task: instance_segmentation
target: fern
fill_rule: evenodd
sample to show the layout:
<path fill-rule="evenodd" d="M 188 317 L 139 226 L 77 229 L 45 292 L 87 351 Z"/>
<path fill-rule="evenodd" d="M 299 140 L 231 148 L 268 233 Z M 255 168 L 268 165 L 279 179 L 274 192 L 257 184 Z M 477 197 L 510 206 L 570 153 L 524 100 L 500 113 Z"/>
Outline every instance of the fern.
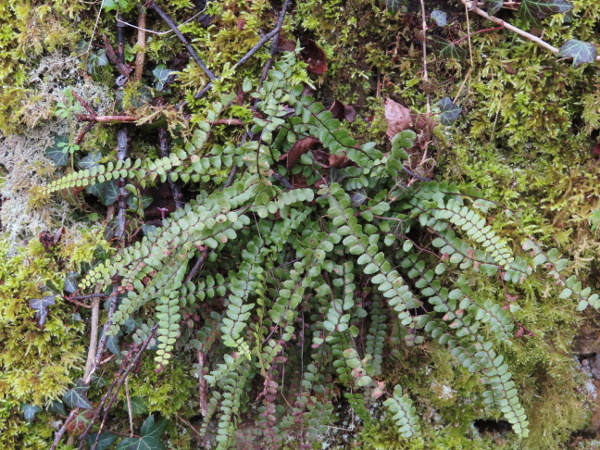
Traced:
<path fill-rule="evenodd" d="M 464 368 L 479 375 L 486 388 L 484 397 L 490 408 L 501 412 L 517 434 L 527 436 L 529 424 L 507 363 L 497 350 L 513 343 L 513 318 L 490 292 L 502 293 L 502 281 L 518 284 L 530 277 L 547 277 L 560 286 L 559 298 L 578 297 L 580 309 L 599 305 L 598 297 L 574 279 L 560 275 L 566 264 L 554 249 L 546 254 L 534 241 L 527 241 L 524 249 L 533 253 L 518 254 L 508 240 L 497 235 L 490 220 L 468 204 L 455 184 L 428 182 L 406 188 L 402 163 L 416 136 L 409 130 L 395 135 L 389 153 L 378 149 L 375 143 L 359 144 L 325 108 L 311 96 L 302 95 L 303 86 L 290 86 L 296 66 L 293 52 L 281 58 L 254 96 L 258 112 L 250 128 L 256 139 L 241 144 L 213 135 L 210 123 L 226 110 L 232 96 L 223 96 L 199 122 L 192 138 L 166 158 L 112 162 L 68 175 L 48 185 L 49 192 L 124 178 L 135 188 L 170 179 L 197 189 L 197 198 L 167 217 L 159 227 L 87 272 L 79 284 L 87 289 L 111 282 L 118 283 L 121 301 L 111 319 L 110 335 L 118 335 L 126 322 L 135 317 L 137 326 L 131 337 L 138 343 L 145 339 L 154 323 L 158 323 L 156 364 L 165 367 L 186 345 L 207 356 L 208 362 L 194 366 L 193 373 L 212 387 L 200 435 L 205 435 L 216 420 L 218 446 L 233 447 L 237 421 L 250 395 L 259 386 L 259 422 L 274 445 L 293 435 L 301 441 L 318 439 L 336 419 L 333 403 L 336 390 L 341 388 L 353 411 L 365 423 L 371 423 L 371 396 L 385 378 L 384 356 L 387 330 L 398 329 L 417 343 L 426 338 L 445 346 Z M 304 136 L 319 139 L 324 152 L 350 159 L 347 167 L 323 170 L 309 153 L 289 173 L 277 162 Z M 419 435 L 419 404 L 397 385 L 384 402 L 403 437 L 410 438 Z M 202 318 L 190 341 L 182 331 L 182 316 L 193 313 Z M 287 189 L 279 187 L 278 179 L 299 173 L 307 181 L 304 188 Z M 193 258 L 203 258 L 202 272 L 188 279 Z M 225 188 L 226 175 L 234 165 L 239 168 L 237 181 Z M 545 268 L 549 275 L 539 275 L 537 268 Z M 479 282 L 488 288 L 477 290 Z"/>

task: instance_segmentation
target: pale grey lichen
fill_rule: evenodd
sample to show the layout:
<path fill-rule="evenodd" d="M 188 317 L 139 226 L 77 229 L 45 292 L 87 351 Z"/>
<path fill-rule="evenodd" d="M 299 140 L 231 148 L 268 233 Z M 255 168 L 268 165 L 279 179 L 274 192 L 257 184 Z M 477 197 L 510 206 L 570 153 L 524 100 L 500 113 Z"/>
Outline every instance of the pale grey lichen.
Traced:
<path fill-rule="evenodd" d="M 57 176 L 55 164 L 46 157 L 46 150 L 55 143 L 55 136 L 69 134 L 69 125 L 65 119 L 57 117 L 54 113 L 57 103 L 61 102 L 66 103 L 65 88 L 69 85 L 100 114 L 106 114 L 112 107 L 111 94 L 103 87 L 95 83 L 88 77 L 81 74 L 80 65 L 77 60 L 58 54 L 53 54 L 41 59 L 39 66 L 30 73 L 27 97 L 23 104 L 21 122 L 26 133 L 5 136 L 0 133 L 0 194 L 2 198 L 0 213 L 1 231 L 9 236 L 11 254 L 23 243 L 45 230 L 51 231 L 63 225 L 70 227 L 73 221 L 69 217 L 70 206 L 66 201 L 50 202 L 45 206 L 31 208 L 30 193 L 34 187 L 42 186 Z"/>

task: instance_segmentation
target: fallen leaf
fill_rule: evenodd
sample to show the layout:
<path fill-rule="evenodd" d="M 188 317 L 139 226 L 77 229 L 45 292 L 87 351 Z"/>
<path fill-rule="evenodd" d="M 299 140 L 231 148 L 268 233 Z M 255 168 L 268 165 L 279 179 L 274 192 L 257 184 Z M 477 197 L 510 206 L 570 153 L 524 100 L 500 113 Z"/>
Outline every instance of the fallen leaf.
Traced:
<path fill-rule="evenodd" d="M 384 99 L 384 106 L 385 116 L 388 126 L 386 134 L 390 140 L 398 133 L 407 129 L 411 128 L 413 124 L 411 114 L 411 110 L 407 107 L 396 102 L 389 98 Z"/>
<path fill-rule="evenodd" d="M 418 141 L 422 142 L 430 140 L 434 128 L 436 124 L 431 117 L 426 114 L 420 114 L 397 102 L 387 97 L 384 101 L 384 107 L 385 115 L 388 126 L 386 133 L 391 141 L 398 133 L 407 129 L 413 129 L 419 136 Z"/>
<path fill-rule="evenodd" d="M 280 156 L 279 160 L 286 159 L 286 167 L 288 171 L 291 170 L 303 154 L 309 151 L 315 143 L 320 142 L 316 139 L 311 137 L 306 137 L 296 142 L 289 151 L 285 154 Z"/>
<path fill-rule="evenodd" d="M 295 50 L 296 46 L 296 42 L 292 40 L 285 39 L 280 37 L 277 43 L 277 51 L 282 52 L 290 52 Z"/>
<path fill-rule="evenodd" d="M 334 101 L 329 109 L 335 119 L 341 120 L 345 119 L 350 122 L 354 122 L 356 115 L 356 111 L 353 107 L 342 102 L 338 100 L 334 100 Z"/>
<path fill-rule="evenodd" d="M 304 60 L 308 65 L 307 70 L 314 73 L 319 74 L 325 73 L 328 69 L 326 61 L 326 53 L 312 40 L 308 39 L 302 42 L 303 49 L 300 54 Z"/>
<path fill-rule="evenodd" d="M 342 155 L 332 154 L 334 155 L 329 155 L 329 165 L 330 167 L 339 168 L 343 168 L 348 167 L 354 165 L 354 164 L 346 155 Z"/>

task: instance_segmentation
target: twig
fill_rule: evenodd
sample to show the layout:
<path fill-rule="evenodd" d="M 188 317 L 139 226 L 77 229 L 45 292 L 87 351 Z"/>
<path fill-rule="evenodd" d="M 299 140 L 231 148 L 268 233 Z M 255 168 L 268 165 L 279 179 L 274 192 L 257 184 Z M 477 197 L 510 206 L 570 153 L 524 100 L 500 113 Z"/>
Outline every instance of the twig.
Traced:
<path fill-rule="evenodd" d="M 92 308 L 92 305 L 85 304 L 77 301 L 78 300 L 73 300 L 73 299 L 68 297 L 64 297 L 65 300 L 74 304 L 78 306 L 90 309 Z"/>
<path fill-rule="evenodd" d="M 133 369 L 133 368 L 137 366 L 142 354 L 145 350 L 154 336 L 155 333 L 158 328 L 159 324 L 155 324 L 148 337 L 144 342 L 134 358 L 129 364 L 127 368 L 117 383 L 112 396 L 108 403 L 104 408 L 104 415 L 96 436 L 96 441 L 92 447 L 92 450 L 96 448 L 101 433 L 108 417 L 108 415 L 113 404 L 116 400 L 119 392 L 125 381 Z M 89 423 L 93 425 L 93 420 Z M 81 444 L 83 444 L 83 438 L 82 438 Z M 91 428 L 89 424 L 88 428 Z"/>
<path fill-rule="evenodd" d="M 158 132 L 159 136 L 159 142 L 161 157 L 168 157 L 170 152 L 170 147 L 168 139 L 168 134 L 166 129 L 161 127 Z M 180 191 L 179 187 L 171 178 L 167 176 L 167 182 L 170 188 L 177 209 L 183 207 L 183 202 L 181 201 L 182 195 Z"/>
<path fill-rule="evenodd" d="M 187 427 L 191 429 L 192 432 L 196 435 L 200 442 L 201 442 L 205 439 L 204 438 L 189 422 L 182 418 L 178 415 L 176 415 L 176 419 L 184 423 Z"/>
<path fill-rule="evenodd" d="M 117 308 L 117 298 L 118 291 L 116 286 L 113 286 L 113 289 L 110 295 L 111 297 L 110 304 L 108 308 L 108 312 L 106 317 L 106 321 L 102 330 L 102 336 L 96 352 L 96 359 L 94 362 L 94 370 L 90 373 L 88 383 L 91 381 L 91 377 L 101 363 L 102 355 L 104 352 L 104 348 L 106 345 L 106 341 L 108 338 L 108 330 L 110 327 L 112 316 Z"/>
<path fill-rule="evenodd" d="M 150 0 L 147 5 L 148 8 L 156 11 L 159 15 L 169 26 L 175 33 L 180 40 L 184 45 L 192 57 L 200 66 L 206 74 L 211 81 L 215 81 L 217 78 L 211 70 L 207 67 L 186 38 L 179 30 L 177 25 L 156 3 L 152 0 Z"/>
<path fill-rule="evenodd" d="M 136 55 L 135 64 L 135 68 L 133 77 L 133 81 L 140 81 L 142 77 L 144 66 L 145 59 L 146 37 L 146 32 L 145 28 L 146 24 L 146 11 L 142 8 L 138 17 L 138 28 L 137 45 L 139 49 Z M 120 25 L 121 22 L 117 19 Z"/>
<path fill-rule="evenodd" d="M 226 188 L 231 186 L 239 169 L 237 165 L 234 165 L 231 170 L 227 180 L 224 186 Z"/>
<path fill-rule="evenodd" d="M 454 104 L 455 102 L 455 105 L 457 101 L 459 96 L 461 93 L 467 81 L 468 80 L 473 69 L 473 66 L 471 66 L 468 71 L 464 79 L 459 88 L 459 90 L 456 95 L 453 101 Z"/>
<path fill-rule="evenodd" d="M 117 22 L 129 27 L 143 31 L 146 33 L 154 34 L 159 36 L 163 36 L 172 33 L 173 31 L 172 29 L 167 31 L 160 32 L 140 27 L 138 21 L 138 26 L 132 24 L 117 18 Z M 197 17 L 204 13 L 204 10 L 202 10 L 184 22 L 178 25 L 177 28 L 179 28 L 195 19 Z"/>
<path fill-rule="evenodd" d="M 121 247 L 125 247 L 125 238 L 126 216 L 128 192 L 125 188 L 125 179 L 119 176 L 118 183 L 120 190 L 118 200 L 117 229 L 116 238 L 120 240 Z M 117 132 L 117 146 L 116 150 L 117 156 L 117 160 L 122 162 L 127 158 L 128 150 L 128 130 L 126 126 L 121 126 Z M 119 61 L 122 65 L 125 61 L 124 44 L 124 25 L 117 22 L 118 53 Z M 118 13 L 117 19 L 123 18 Z M 123 74 L 126 78 L 129 74 Z M 119 84 L 119 79 L 116 83 Z M 130 72 L 132 70 L 128 68 Z"/>
<path fill-rule="evenodd" d="M 200 369 L 199 378 L 199 402 L 200 412 L 205 418 L 208 413 L 207 398 L 207 384 L 206 380 L 203 375 L 203 369 L 206 363 L 206 354 L 198 350 L 198 364 Z"/>
<path fill-rule="evenodd" d="M 128 77 L 131 72 L 131 69 L 121 61 L 121 54 L 117 55 L 114 50 L 112 46 L 105 36 L 105 52 L 108 59 L 117 69 L 120 74 L 125 77 Z"/>
<path fill-rule="evenodd" d="M 282 27 L 286 12 L 289 7 L 291 0 L 286 0 L 282 8 L 275 28 L 277 32 L 273 37 L 273 41 L 271 47 L 270 56 L 266 63 L 261 76 L 259 85 L 262 86 L 262 84 L 266 78 L 269 70 L 271 66 L 275 55 L 277 51 L 278 44 L 280 31 Z"/>
<path fill-rule="evenodd" d="M 278 173 L 273 171 L 272 176 L 285 186 L 288 189 L 293 189 L 293 185 L 284 177 Z"/>
<path fill-rule="evenodd" d="M 469 12 L 469 7 L 465 2 L 465 11 L 467 26 L 467 34 L 469 51 L 471 68 L 474 68 L 473 57 L 471 38 L 470 23 L 468 12 Z"/>
<path fill-rule="evenodd" d="M 95 359 L 98 340 L 99 311 L 100 303 L 100 298 L 94 298 L 92 302 L 91 309 L 92 314 L 90 326 L 90 340 L 87 359 L 85 367 L 83 379 L 87 379 L 88 377 L 94 369 L 94 365 Z"/>
<path fill-rule="evenodd" d="M 131 438 L 134 434 L 133 425 L 133 417 L 131 400 L 129 387 L 128 384 L 128 377 L 126 377 L 125 380 L 125 391 L 128 410 L 129 421 L 130 427 L 130 434 Z"/>
<path fill-rule="evenodd" d="M 199 269 L 206 259 L 207 253 L 207 251 L 202 251 L 200 256 L 194 266 L 191 270 L 186 278 L 186 284 L 190 282 L 192 279 L 197 273 Z"/>
<path fill-rule="evenodd" d="M 273 30 L 260 39 L 258 43 L 243 56 L 233 67 L 235 69 L 246 63 L 265 43 L 276 36 L 278 37 L 280 31 L 283 24 L 283 20 L 290 3 L 290 0 L 286 0 L 283 6 L 277 23 Z M 204 96 L 213 86 L 212 82 L 217 80 L 212 80 L 208 84 L 203 87 L 199 92 L 194 95 L 195 100 Z M 276 45 L 272 46 L 272 50 Z"/>
<path fill-rule="evenodd" d="M 422 42 L 423 64 L 423 82 L 428 83 L 427 56 L 427 46 L 426 29 L 427 31 L 426 14 L 424 0 L 420 0 L 421 5 L 422 19 L 422 28 L 423 38 Z M 430 97 L 429 90 L 427 90 L 426 98 L 426 102 L 427 114 L 431 114 Z"/>
<path fill-rule="evenodd" d="M 90 115 L 79 114 L 75 116 L 78 121 L 84 121 L 96 123 L 133 123 L 140 119 L 132 116 L 122 115 L 113 115 L 103 116 L 94 114 Z"/>
<path fill-rule="evenodd" d="M 126 222 L 126 216 L 128 192 L 125 188 L 125 181 L 123 178 L 119 178 L 119 184 L 121 185 L 118 203 L 119 210 L 117 216 L 117 228 L 116 237 L 120 240 L 123 247 L 124 245 Z M 124 161 L 127 157 L 127 148 L 128 132 L 127 128 L 124 126 L 117 131 L 117 157 L 119 161 Z"/>
<path fill-rule="evenodd" d="M 475 7 L 470 11 L 474 12 L 484 18 L 500 25 L 505 28 L 510 30 L 531 41 L 534 42 L 552 52 L 556 54 L 560 51 L 559 49 L 546 42 L 540 38 L 522 30 L 511 24 L 505 21 L 494 16 L 490 16 L 487 12 L 477 7 Z M 465 5 L 468 4 L 469 0 L 461 0 Z M 597 61 L 600 61 L 600 54 L 596 58 Z"/>
<path fill-rule="evenodd" d="M 413 172 L 409 169 L 407 167 L 403 166 L 403 170 L 408 174 L 413 177 L 418 179 L 422 181 L 432 181 L 432 179 L 418 175 Z"/>
<path fill-rule="evenodd" d="M 149 335 L 142 345 L 133 359 L 131 359 L 132 351 L 127 355 L 115 378 L 107 390 L 89 423 L 80 437 L 80 444 L 79 449 L 83 449 L 85 438 L 88 435 L 96 420 L 104 410 L 105 414 L 101 426 L 92 449 L 97 448 L 98 439 L 100 435 L 110 408 L 116 399 L 116 397 L 126 378 L 134 367 L 138 364 L 142 354 L 149 344 L 158 328 L 158 323 L 151 330 Z M 108 404 L 105 406 L 109 397 L 111 397 Z"/>

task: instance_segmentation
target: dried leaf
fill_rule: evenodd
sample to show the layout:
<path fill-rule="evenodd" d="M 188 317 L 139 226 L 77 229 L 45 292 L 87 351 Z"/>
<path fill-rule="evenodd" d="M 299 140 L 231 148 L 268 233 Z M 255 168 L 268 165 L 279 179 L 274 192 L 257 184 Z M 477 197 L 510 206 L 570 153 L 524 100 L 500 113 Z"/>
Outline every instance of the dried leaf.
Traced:
<path fill-rule="evenodd" d="M 291 52 L 295 50 L 296 46 L 296 42 L 292 40 L 285 39 L 280 37 L 277 43 L 277 51 L 282 52 Z"/>
<path fill-rule="evenodd" d="M 341 120 L 345 119 L 352 123 L 356 117 L 356 111 L 353 107 L 342 102 L 338 100 L 335 100 L 329 109 L 335 119 Z"/>
<path fill-rule="evenodd" d="M 326 61 L 326 53 L 312 40 L 308 39 L 302 42 L 303 48 L 301 52 L 301 56 L 308 65 L 307 70 L 314 73 L 319 74 L 325 73 L 328 69 Z"/>
<path fill-rule="evenodd" d="M 387 97 L 384 101 L 385 117 L 388 124 L 388 128 L 386 133 L 389 139 L 392 139 L 398 133 L 407 129 L 411 128 L 413 124 L 411 114 L 411 110 L 405 106 L 398 103 Z"/>
<path fill-rule="evenodd" d="M 281 156 L 280 156 L 279 160 L 287 159 L 286 164 L 287 171 L 291 170 L 303 154 L 307 153 L 312 147 L 315 143 L 319 142 L 316 138 L 308 137 L 298 140 L 292 147 L 289 152 Z"/>
<path fill-rule="evenodd" d="M 343 168 L 348 167 L 354 165 L 354 163 L 345 155 L 339 155 L 335 154 L 333 155 L 329 155 L 329 165 L 330 167 L 339 168 Z"/>

